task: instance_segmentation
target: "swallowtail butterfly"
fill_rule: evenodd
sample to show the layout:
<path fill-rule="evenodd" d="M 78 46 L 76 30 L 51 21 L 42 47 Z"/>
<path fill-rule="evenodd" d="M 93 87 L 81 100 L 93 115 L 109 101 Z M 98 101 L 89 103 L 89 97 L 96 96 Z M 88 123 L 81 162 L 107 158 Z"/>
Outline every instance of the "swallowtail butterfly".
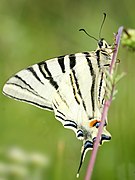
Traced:
<path fill-rule="evenodd" d="M 78 174 L 87 151 L 93 149 L 93 144 L 97 135 L 99 125 L 100 125 L 102 111 L 104 103 L 105 98 L 106 78 L 105 70 L 108 69 L 111 62 L 112 56 L 112 47 L 103 39 L 98 40 L 98 46 L 95 51 L 72 54 L 68 55 L 60 56 L 56 58 L 45 61 L 39 63 L 29 67 L 17 73 L 7 81 L 3 88 L 3 93 L 7 96 L 16 100 L 29 103 L 43 109 L 45 109 L 53 111 L 55 115 L 55 118 L 61 122 L 65 128 L 71 129 L 75 132 L 77 139 L 82 140 L 83 142 L 81 153 L 81 157 L 80 164 L 78 170 Z M 111 139 L 111 134 L 106 130 L 107 122 L 107 118 L 106 120 L 100 142 L 100 144 Z"/>

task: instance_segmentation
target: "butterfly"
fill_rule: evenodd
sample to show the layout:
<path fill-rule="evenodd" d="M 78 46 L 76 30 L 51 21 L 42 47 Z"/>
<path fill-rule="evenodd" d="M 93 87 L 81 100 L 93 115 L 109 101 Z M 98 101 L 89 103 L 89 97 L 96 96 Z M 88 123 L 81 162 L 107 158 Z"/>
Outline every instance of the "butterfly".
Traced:
<path fill-rule="evenodd" d="M 99 125 L 100 125 L 102 110 L 104 104 L 105 98 L 106 78 L 105 69 L 108 69 L 111 61 L 112 55 L 112 49 L 103 38 L 98 43 L 98 47 L 95 51 L 79 53 L 61 56 L 45 61 L 39 63 L 29 67 L 17 73 L 7 81 L 3 88 L 3 93 L 7 96 L 14 99 L 34 105 L 40 108 L 50 110 L 54 112 L 55 118 L 61 122 L 65 128 L 71 129 L 75 132 L 77 139 L 82 140 L 83 144 L 81 152 L 81 157 L 79 170 L 81 166 L 87 151 L 93 148 L 93 144 L 97 135 Z M 111 135 L 106 129 L 107 123 L 107 119 L 106 121 L 101 138 L 100 144 L 111 139 Z"/>
<path fill-rule="evenodd" d="M 7 96 L 14 99 L 34 105 L 40 108 L 48 110 L 53 111 L 56 119 L 60 121 L 65 128 L 70 129 L 74 131 L 77 138 L 83 142 L 79 167 L 77 173 L 77 177 L 78 175 L 87 151 L 93 149 L 93 145 L 97 136 L 98 130 L 101 120 L 102 112 L 105 100 L 106 82 L 107 77 L 105 72 L 108 70 L 112 59 L 113 49 L 102 37 L 97 44 L 97 49 L 94 51 L 72 54 L 61 56 L 45 61 L 38 63 L 18 72 L 7 81 L 3 88 L 3 93 Z M 101 137 L 100 144 L 103 144 L 104 141 L 109 141 L 111 137 L 110 133 L 106 129 L 107 123 L 107 119 L 106 119 Z"/>

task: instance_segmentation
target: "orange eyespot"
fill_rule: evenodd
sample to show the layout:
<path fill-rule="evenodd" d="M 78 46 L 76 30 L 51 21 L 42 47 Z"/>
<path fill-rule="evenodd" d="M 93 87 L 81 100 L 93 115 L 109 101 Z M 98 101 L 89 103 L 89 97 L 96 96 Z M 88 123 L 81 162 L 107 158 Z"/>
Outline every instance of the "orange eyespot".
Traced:
<path fill-rule="evenodd" d="M 97 123 L 101 122 L 101 120 L 91 120 L 89 124 L 90 127 L 94 127 L 96 124 Z"/>

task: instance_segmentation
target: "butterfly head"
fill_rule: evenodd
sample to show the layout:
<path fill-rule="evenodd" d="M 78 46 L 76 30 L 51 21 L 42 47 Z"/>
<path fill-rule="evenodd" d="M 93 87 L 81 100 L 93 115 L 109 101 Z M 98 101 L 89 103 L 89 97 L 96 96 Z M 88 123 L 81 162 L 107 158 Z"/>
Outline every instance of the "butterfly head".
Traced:
<path fill-rule="evenodd" d="M 102 37 L 98 42 L 98 48 L 97 49 L 108 51 L 112 52 L 112 46 L 107 43 Z"/>
<path fill-rule="evenodd" d="M 95 52 L 96 52 L 96 55 L 99 60 L 100 60 L 100 64 L 102 65 L 106 65 L 104 66 L 108 65 L 108 67 L 111 62 L 112 58 L 112 57 L 114 50 L 113 52 L 113 47 L 110 45 L 103 39 L 103 38 L 98 41 L 98 46 Z"/>
<path fill-rule="evenodd" d="M 99 49 L 103 49 L 108 48 L 110 47 L 106 41 L 102 38 L 98 41 L 98 45 Z"/>

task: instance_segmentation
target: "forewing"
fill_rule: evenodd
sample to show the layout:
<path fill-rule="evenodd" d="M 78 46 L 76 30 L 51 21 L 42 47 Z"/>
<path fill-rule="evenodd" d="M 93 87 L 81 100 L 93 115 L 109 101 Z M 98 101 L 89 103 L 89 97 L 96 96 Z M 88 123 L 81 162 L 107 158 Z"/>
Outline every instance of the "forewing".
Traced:
<path fill-rule="evenodd" d="M 48 110 L 53 110 L 52 106 L 52 102 L 53 94 L 58 89 L 64 74 L 68 73 L 75 65 L 76 67 L 76 54 L 71 54 L 69 55 L 61 56 L 57 58 L 52 59 L 45 61 L 42 62 L 29 67 L 28 68 L 21 71 L 16 74 L 7 81 L 3 88 L 3 93 L 8 96 L 17 100 L 23 101 L 37 106 L 41 108 L 50 109 Z M 79 57 L 84 56 L 83 52 L 78 54 Z"/>
<path fill-rule="evenodd" d="M 93 118 L 101 118 L 101 113 L 99 110 L 98 96 L 97 86 L 99 79 L 98 79 L 101 72 L 97 64 L 97 59 L 93 56 L 87 56 L 87 54 L 84 55 L 86 56 L 80 58 L 80 56 L 76 56 L 76 61 L 79 62 L 76 66 L 71 69 L 69 73 L 65 74 L 59 87 L 53 98 L 53 104 L 55 112 L 56 118 L 62 122 L 64 124 L 65 124 L 65 120 L 71 120 L 80 126 L 82 126 L 82 122 L 84 123 Z"/>
<path fill-rule="evenodd" d="M 19 72 L 14 76 L 10 78 L 4 86 L 3 89 L 3 93 L 8 96 L 17 100 L 23 101 L 37 106 L 41 108 L 52 110 L 52 94 L 57 90 L 59 86 L 59 82 L 60 82 L 64 72 L 61 67 L 59 62 L 63 63 L 64 65 L 64 57 L 58 57 L 60 58 L 55 58 L 50 60 L 41 62 Z"/>

